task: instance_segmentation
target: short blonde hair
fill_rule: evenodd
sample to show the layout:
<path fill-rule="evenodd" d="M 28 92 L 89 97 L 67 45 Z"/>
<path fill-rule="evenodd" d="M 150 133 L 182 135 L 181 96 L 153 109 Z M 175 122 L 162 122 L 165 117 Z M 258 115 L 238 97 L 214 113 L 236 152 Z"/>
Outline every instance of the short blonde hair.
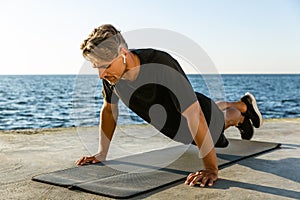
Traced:
<path fill-rule="evenodd" d="M 116 57 L 118 56 L 121 47 L 123 47 L 128 48 L 127 44 L 123 37 L 120 33 L 115 27 L 110 24 L 105 24 L 95 29 L 94 29 L 87 39 L 84 40 L 80 47 L 81 50 L 84 57 L 93 56 L 103 60 L 108 61 L 112 60 Z"/>

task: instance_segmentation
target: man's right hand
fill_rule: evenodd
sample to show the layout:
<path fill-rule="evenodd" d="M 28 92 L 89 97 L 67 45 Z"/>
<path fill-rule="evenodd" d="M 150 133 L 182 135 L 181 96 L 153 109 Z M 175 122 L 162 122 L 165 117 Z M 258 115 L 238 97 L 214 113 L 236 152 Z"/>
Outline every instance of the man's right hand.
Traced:
<path fill-rule="evenodd" d="M 96 156 L 86 156 L 82 157 L 74 163 L 77 165 L 82 165 L 93 164 L 101 162 L 101 161 L 98 160 L 94 157 Z"/>

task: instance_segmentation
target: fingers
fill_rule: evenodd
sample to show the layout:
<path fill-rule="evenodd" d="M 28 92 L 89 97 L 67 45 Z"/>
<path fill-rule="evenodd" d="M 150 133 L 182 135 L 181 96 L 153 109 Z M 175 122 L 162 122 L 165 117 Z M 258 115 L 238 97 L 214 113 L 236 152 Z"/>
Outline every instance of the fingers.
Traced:
<path fill-rule="evenodd" d="M 85 157 L 81 157 L 79 160 L 75 161 L 75 163 L 76 165 L 80 165 L 82 162 L 84 158 Z"/>
<path fill-rule="evenodd" d="M 194 186 L 202 177 L 200 173 L 198 172 L 194 173 L 191 173 L 187 178 L 185 182 L 185 184 L 192 186 Z"/>
<path fill-rule="evenodd" d="M 74 163 L 77 165 L 82 165 L 84 163 L 85 157 L 82 157 Z"/>
<path fill-rule="evenodd" d="M 214 182 L 215 181 L 217 180 L 217 176 L 216 174 L 211 172 L 207 172 L 206 170 L 198 172 L 194 173 L 191 173 L 187 178 L 185 182 L 185 184 L 192 186 L 197 185 L 195 184 L 200 184 L 200 187 L 205 187 L 205 185 L 212 186 L 213 186 Z"/>
<path fill-rule="evenodd" d="M 94 156 L 91 156 L 87 157 L 82 157 L 74 163 L 77 165 L 83 165 L 93 163 L 97 163 L 93 161 L 95 161 L 95 160 Z"/>
<path fill-rule="evenodd" d="M 213 180 L 209 180 L 208 185 L 209 186 L 211 186 L 209 187 L 213 186 L 214 182 Z"/>
<path fill-rule="evenodd" d="M 200 187 L 205 187 L 206 184 L 209 178 L 207 177 L 203 177 L 201 183 L 200 182 Z"/>
<path fill-rule="evenodd" d="M 194 173 L 190 173 L 185 182 L 185 184 L 189 185 L 193 180 L 194 179 L 196 174 Z"/>

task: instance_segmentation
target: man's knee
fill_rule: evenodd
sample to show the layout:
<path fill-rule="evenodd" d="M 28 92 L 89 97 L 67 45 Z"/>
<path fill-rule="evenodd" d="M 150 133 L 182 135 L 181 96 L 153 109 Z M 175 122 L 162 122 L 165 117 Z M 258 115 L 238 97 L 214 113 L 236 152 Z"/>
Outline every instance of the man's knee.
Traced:
<path fill-rule="evenodd" d="M 240 111 L 234 108 L 229 108 L 224 111 L 225 113 L 225 121 L 226 125 L 235 126 L 237 126 L 238 125 L 240 121 L 242 116 Z"/>

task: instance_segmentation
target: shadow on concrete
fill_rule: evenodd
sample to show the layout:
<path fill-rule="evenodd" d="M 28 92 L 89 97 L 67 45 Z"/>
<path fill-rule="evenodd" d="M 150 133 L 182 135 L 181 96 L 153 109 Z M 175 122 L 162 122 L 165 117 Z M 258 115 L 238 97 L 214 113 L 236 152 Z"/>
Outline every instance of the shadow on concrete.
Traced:
<path fill-rule="evenodd" d="M 297 155 L 297 157 L 290 157 L 291 156 L 290 154 L 289 157 L 285 158 L 277 160 L 268 160 L 254 157 L 240 161 L 239 163 L 240 165 L 248 167 L 255 170 L 260 171 L 267 173 L 268 173 L 294 181 L 300 183 L 300 173 L 299 169 L 300 163 L 300 159 Z M 292 144 L 282 144 L 282 145 L 278 151 L 285 150 L 297 150 L 300 146 L 300 145 Z"/>
<path fill-rule="evenodd" d="M 284 147 L 280 147 L 283 148 L 286 146 L 291 147 L 293 147 L 300 148 L 300 145 L 296 144 L 284 144 Z"/>
<path fill-rule="evenodd" d="M 298 166 L 300 166 L 300 158 L 291 157 L 278 160 L 267 160 L 259 158 L 253 157 L 238 162 L 238 164 L 243 166 L 248 167 L 254 170 L 275 175 L 295 182 L 300 183 L 300 174 Z M 223 189 L 227 189 L 231 187 L 235 187 L 258 191 L 271 194 L 292 198 L 298 199 L 300 196 L 300 192 L 284 189 L 273 187 L 241 182 L 222 179 L 219 179 L 216 183 L 213 188 Z M 292 147 L 297 147 L 300 145 L 288 145 L 287 143 L 286 147 L 280 147 L 284 150 L 297 149 Z M 288 184 L 286 184 L 286 185 L 288 189 Z"/>
<path fill-rule="evenodd" d="M 240 165 L 245 166 L 250 168 L 254 170 L 275 175 L 293 181 L 300 183 L 300 179 L 299 170 L 298 166 L 300 166 L 300 158 L 287 158 L 279 160 L 267 160 L 254 157 L 237 162 Z M 300 192 L 295 191 L 291 190 L 274 187 L 242 182 L 223 179 L 219 178 L 215 185 L 210 189 L 222 189 L 226 190 L 232 187 L 241 188 L 280 196 L 285 197 L 297 199 L 300 197 Z M 172 184 L 159 188 L 154 191 L 148 192 L 145 194 L 139 195 L 136 199 L 148 197 L 156 193 L 173 187 L 180 184 L 183 184 L 184 180 L 180 180 Z M 281 149 L 293 149 L 295 148 L 284 147 Z M 223 155 L 223 159 L 226 159 L 227 155 Z M 223 168 L 229 167 L 227 166 L 221 167 Z M 286 184 L 287 189 L 289 184 Z"/>
<path fill-rule="evenodd" d="M 257 171 L 261 171 L 263 172 L 272 174 L 281 177 L 300 183 L 300 173 L 299 169 L 300 163 L 300 158 L 287 158 L 279 160 L 267 160 L 255 158 L 250 158 L 249 160 L 245 160 L 239 163 L 241 165 L 248 167 Z"/>
<path fill-rule="evenodd" d="M 268 160 L 256 158 L 249 158 L 238 162 L 239 165 L 245 166 L 257 171 L 273 174 L 277 176 L 281 177 L 300 183 L 300 175 L 298 166 L 300 166 L 300 158 L 296 158 L 292 157 L 291 158 L 287 158 L 279 160 Z M 221 169 L 226 167 L 228 166 L 226 166 L 221 168 Z M 224 157 L 225 158 L 226 154 Z M 222 157 L 224 156 L 219 156 Z"/>
<path fill-rule="evenodd" d="M 264 193 L 266 193 L 281 196 L 291 198 L 298 199 L 300 195 L 300 192 L 290 190 L 267 186 L 260 185 L 235 181 L 223 179 L 218 179 L 218 180 L 215 184 L 211 189 L 223 189 L 225 190 L 233 187 L 237 188 L 241 188 L 249 190 L 258 191 Z"/>

